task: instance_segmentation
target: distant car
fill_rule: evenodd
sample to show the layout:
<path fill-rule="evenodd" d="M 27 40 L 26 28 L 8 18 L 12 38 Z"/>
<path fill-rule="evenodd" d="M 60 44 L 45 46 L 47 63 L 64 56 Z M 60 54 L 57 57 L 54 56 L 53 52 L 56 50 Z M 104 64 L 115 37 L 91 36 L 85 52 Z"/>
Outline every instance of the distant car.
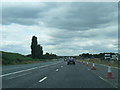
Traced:
<path fill-rule="evenodd" d="M 104 58 L 106 61 L 110 61 L 111 59 L 111 55 L 110 54 L 106 54 L 105 53 Z"/>
<path fill-rule="evenodd" d="M 67 61 L 67 65 L 72 64 L 76 65 L 75 64 L 75 59 L 73 58 L 69 58 Z"/>

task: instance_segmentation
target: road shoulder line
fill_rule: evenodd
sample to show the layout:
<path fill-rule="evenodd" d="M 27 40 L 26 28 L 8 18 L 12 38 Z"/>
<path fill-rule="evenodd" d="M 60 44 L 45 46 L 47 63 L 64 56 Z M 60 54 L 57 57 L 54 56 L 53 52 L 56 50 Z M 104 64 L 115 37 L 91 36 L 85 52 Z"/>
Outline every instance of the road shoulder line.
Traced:
<path fill-rule="evenodd" d="M 57 63 L 46 65 L 38 67 L 31 68 L 27 69 L 14 72 L 5 74 L 4 75 L 0 75 L 0 77 L 2 77 L 10 75 L 19 73 L 32 70 L 35 69 L 41 68 L 53 65 L 60 63 L 62 62 L 57 62 Z"/>

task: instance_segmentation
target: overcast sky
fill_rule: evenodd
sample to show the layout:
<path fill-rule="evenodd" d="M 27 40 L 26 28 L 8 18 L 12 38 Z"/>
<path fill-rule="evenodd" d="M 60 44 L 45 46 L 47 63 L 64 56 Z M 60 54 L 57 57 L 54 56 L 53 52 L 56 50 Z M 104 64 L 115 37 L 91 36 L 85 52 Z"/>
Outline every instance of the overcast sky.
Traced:
<path fill-rule="evenodd" d="M 54 53 L 58 55 L 78 55 L 82 53 L 91 53 L 112 52 L 117 52 L 118 48 L 118 3 L 116 2 L 105 2 L 73 2 L 22 2 L 24 3 L 19 2 L 13 3 L 15 2 L 4 2 L 2 6 L 2 12 L 3 10 L 2 19 L 2 24 L 0 24 L 0 27 L 2 27 L 2 51 L 13 52 L 14 52 L 27 55 L 31 53 L 30 44 L 31 46 L 31 40 L 33 35 L 37 36 L 38 40 L 38 43 L 42 46 L 43 46 L 44 53 L 48 52 L 50 53 Z"/>

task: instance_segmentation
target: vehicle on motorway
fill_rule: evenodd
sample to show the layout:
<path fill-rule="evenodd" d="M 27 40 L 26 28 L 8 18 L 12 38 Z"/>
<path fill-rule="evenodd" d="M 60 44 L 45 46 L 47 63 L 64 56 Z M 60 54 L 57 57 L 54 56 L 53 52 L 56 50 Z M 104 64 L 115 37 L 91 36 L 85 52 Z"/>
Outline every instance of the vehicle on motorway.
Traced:
<path fill-rule="evenodd" d="M 104 56 L 104 60 L 107 61 L 111 61 L 109 60 L 115 61 L 119 61 L 118 56 L 118 54 L 112 54 L 114 55 L 110 54 L 105 54 Z"/>
<path fill-rule="evenodd" d="M 76 65 L 75 64 L 75 59 L 71 57 L 69 57 L 67 61 L 67 65 L 72 64 Z"/>
<path fill-rule="evenodd" d="M 118 55 L 116 54 L 111 56 L 113 57 L 111 59 L 114 61 L 118 61 Z"/>
<path fill-rule="evenodd" d="M 104 58 L 106 61 L 110 61 L 111 57 L 111 55 L 110 54 L 106 54 L 105 53 Z"/>

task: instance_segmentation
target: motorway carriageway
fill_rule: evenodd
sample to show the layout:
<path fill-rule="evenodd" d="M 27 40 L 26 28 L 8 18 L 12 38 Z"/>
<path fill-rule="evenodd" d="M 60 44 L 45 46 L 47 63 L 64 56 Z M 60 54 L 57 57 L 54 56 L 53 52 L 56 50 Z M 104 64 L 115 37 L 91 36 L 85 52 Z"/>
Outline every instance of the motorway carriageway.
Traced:
<path fill-rule="evenodd" d="M 69 65 L 61 59 L 61 60 L 56 61 L 52 62 L 37 63 L 31 64 L 13 65 L 7 66 L 3 66 L 2 70 L 3 74 L 0 77 L 2 77 L 2 88 L 118 88 L 118 70 L 120 69 L 112 68 L 113 78 L 106 78 L 107 71 L 107 67 L 102 65 L 97 64 L 96 66 L 97 70 L 91 70 L 92 64 L 93 63 L 89 63 L 89 67 L 87 67 L 81 63 L 80 62 L 76 62 L 76 65 Z"/>

